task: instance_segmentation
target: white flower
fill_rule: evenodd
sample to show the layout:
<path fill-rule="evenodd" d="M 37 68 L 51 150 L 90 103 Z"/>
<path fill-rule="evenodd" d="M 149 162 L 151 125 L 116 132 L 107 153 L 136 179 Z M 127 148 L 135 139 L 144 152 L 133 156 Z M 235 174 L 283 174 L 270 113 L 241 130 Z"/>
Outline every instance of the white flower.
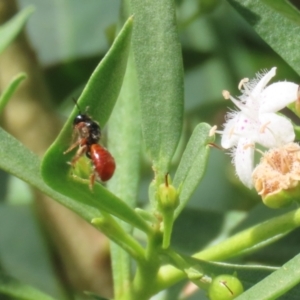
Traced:
<path fill-rule="evenodd" d="M 274 66 L 269 72 L 262 74 L 258 74 L 256 79 L 250 81 L 244 78 L 239 85 L 239 89 L 244 93 L 239 97 L 240 101 L 230 96 L 229 91 L 223 91 L 223 95 L 226 99 L 230 99 L 241 111 L 233 111 L 227 114 L 226 121 L 222 135 L 221 146 L 226 149 L 233 148 L 232 154 L 236 172 L 241 181 L 250 188 L 252 187 L 252 181 L 251 176 L 254 166 L 254 148 L 256 143 L 268 148 L 278 147 L 293 141 L 295 136 L 292 124 L 290 120 L 275 113 L 289 104 L 297 100 L 298 90 L 298 85 L 291 82 L 280 82 L 274 83 L 266 87 L 267 84 L 276 73 L 276 69 Z"/>

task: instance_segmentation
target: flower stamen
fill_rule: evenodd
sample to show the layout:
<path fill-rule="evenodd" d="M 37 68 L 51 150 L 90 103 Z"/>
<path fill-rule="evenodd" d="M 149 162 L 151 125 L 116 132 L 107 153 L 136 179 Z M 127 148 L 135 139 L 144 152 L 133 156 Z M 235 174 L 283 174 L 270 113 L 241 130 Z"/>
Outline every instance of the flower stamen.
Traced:
<path fill-rule="evenodd" d="M 209 133 L 209 137 L 210 137 L 214 136 L 217 130 L 217 125 L 215 125 L 210 129 Z"/>
<path fill-rule="evenodd" d="M 266 122 L 268 123 L 263 124 L 259 131 L 261 133 L 265 133 L 265 130 L 267 127 L 271 122 L 271 121 Z"/>
<path fill-rule="evenodd" d="M 230 98 L 230 92 L 226 90 L 223 90 L 222 92 L 222 96 L 223 96 L 225 100 L 229 100 Z"/>
<path fill-rule="evenodd" d="M 245 150 L 247 150 L 249 148 L 254 148 L 254 144 L 252 143 L 250 143 L 243 146 L 244 151 Z"/>
<path fill-rule="evenodd" d="M 256 79 L 252 80 L 244 78 L 239 82 L 238 87 L 243 94 L 236 98 L 232 97 L 229 91 L 225 90 L 221 91 L 224 99 L 229 100 L 236 106 L 237 110 L 232 111 L 227 114 L 224 129 L 221 133 L 222 137 L 221 144 L 224 149 L 233 149 L 232 153 L 233 161 L 237 174 L 243 183 L 248 187 L 253 187 L 253 182 L 251 177 L 254 167 L 254 152 L 256 144 L 271 149 L 283 146 L 294 141 L 295 135 L 292 122 L 287 118 L 276 113 L 289 104 L 294 103 L 296 98 L 300 108 L 300 85 L 290 82 L 280 82 L 267 86 L 268 82 L 276 75 L 276 66 L 269 71 L 257 75 Z M 270 161 L 269 166 L 275 168 L 278 172 L 292 172 L 295 167 L 290 171 L 289 158 L 281 158 L 279 156 L 274 160 Z M 258 180 L 256 184 L 262 188 L 257 189 L 259 193 L 263 190 L 263 194 L 281 184 L 281 182 L 275 180 L 270 185 L 268 181 Z M 299 158 L 297 164 L 299 164 L 297 176 L 300 177 L 300 151 L 296 154 Z M 264 161 L 269 162 L 270 158 L 268 156 Z M 269 169 L 265 171 L 269 174 Z"/>
<path fill-rule="evenodd" d="M 291 171 L 290 168 L 289 155 L 288 151 L 284 151 L 286 152 L 285 155 L 281 155 L 281 160 L 280 164 L 281 172 L 284 174 L 289 173 Z"/>
<path fill-rule="evenodd" d="M 232 127 L 229 133 L 229 138 L 230 138 L 235 134 L 234 131 L 234 127 Z"/>
<path fill-rule="evenodd" d="M 277 165 L 276 160 L 272 157 L 265 156 L 265 153 L 262 153 L 265 158 L 266 162 L 274 169 L 277 169 Z"/>
<path fill-rule="evenodd" d="M 261 150 L 257 148 L 255 148 L 256 153 L 257 152 L 263 156 L 265 153 Z"/>
<path fill-rule="evenodd" d="M 248 91 L 247 87 L 245 83 L 248 83 L 249 82 L 249 78 L 244 78 L 239 82 L 238 87 L 238 89 L 241 90 L 242 88 L 243 87 L 248 93 Z"/>

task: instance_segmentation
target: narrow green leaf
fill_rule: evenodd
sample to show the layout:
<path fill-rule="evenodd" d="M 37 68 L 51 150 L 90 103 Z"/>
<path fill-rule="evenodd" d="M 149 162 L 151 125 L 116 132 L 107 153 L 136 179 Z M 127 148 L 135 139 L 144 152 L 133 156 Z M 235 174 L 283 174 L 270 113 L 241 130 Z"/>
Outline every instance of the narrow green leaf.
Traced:
<path fill-rule="evenodd" d="M 241 254 L 250 249 L 253 249 L 254 246 L 259 247 L 260 244 L 267 245 L 269 241 L 275 241 L 277 236 L 282 237 L 291 231 L 300 226 L 300 208 L 277 217 L 275 217 L 259 224 L 251 227 L 240 232 L 225 240 L 218 244 L 205 249 L 192 256 L 197 258 L 214 260 L 217 259 L 227 259 Z"/>
<path fill-rule="evenodd" d="M 28 6 L 30 7 L 25 8 L 10 20 L 0 27 L 0 52 L 1 54 L 4 50 L 20 32 L 24 26 L 26 22 L 30 16 L 34 11 L 35 10 L 33 6 Z"/>
<path fill-rule="evenodd" d="M 266 243 L 278 235 L 284 236 L 292 230 L 300 226 L 300 209 L 298 209 L 280 216 L 276 217 L 238 233 L 231 237 L 217 244 L 207 248 L 193 255 L 194 258 L 205 260 L 224 260 L 236 256 L 253 247 L 262 243 Z M 167 287 L 183 278 L 184 274 L 173 267 L 167 265 L 162 267 L 158 274 L 158 282 L 156 290 L 159 290 Z"/>
<path fill-rule="evenodd" d="M 175 13 L 175 4 L 173 0 L 148 0 L 144 1 L 136 0 L 131 0 L 131 8 L 135 18 L 135 24 L 133 34 L 133 46 L 138 75 L 141 107 L 143 138 L 147 149 L 153 162 L 154 167 L 159 179 L 158 181 L 163 181 L 163 177 L 169 170 L 169 165 L 178 143 L 181 134 L 183 113 L 183 69 L 180 45 L 178 37 Z"/>
<path fill-rule="evenodd" d="M 5 106 L 19 85 L 27 76 L 25 73 L 21 73 L 19 74 L 13 78 L 8 87 L 4 90 L 0 96 L 0 112 L 2 112 Z"/>
<path fill-rule="evenodd" d="M 245 289 L 247 289 L 253 286 L 258 282 L 265 278 L 278 269 L 278 267 L 274 267 L 258 265 L 245 265 L 233 264 L 217 262 L 210 262 L 203 260 L 197 259 L 183 255 L 177 256 L 171 255 L 170 258 L 175 267 L 181 270 L 186 273 L 189 278 L 189 272 L 196 274 L 198 273 L 200 277 L 203 276 L 214 277 L 218 275 L 226 274 L 231 275 L 235 275 L 242 282 Z M 168 255 L 168 251 L 166 251 L 166 255 Z"/>
<path fill-rule="evenodd" d="M 2 273 L 0 273 L 0 294 L 4 294 L 5 295 L 10 296 L 19 300 L 53 300 L 53 298 L 30 286 L 26 285 L 11 277 Z"/>
<path fill-rule="evenodd" d="M 206 274 L 209 274 L 215 276 L 225 274 L 231 275 L 235 275 L 242 282 L 245 289 L 247 289 L 254 285 L 278 269 L 278 267 L 259 265 L 244 265 L 224 263 L 216 262 L 212 262 L 202 261 L 201 266 L 204 270 Z M 194 267 L 198 265 L 194 265 Z"/>
<path fill-rule="evenodd" d="M 128 63 L 123 85 L 119 97 L 108 124 L 108 146 L 111 152 L 114 153 L 114 157 L 118 163 L 118 167 L 113 177 L 108 183 L 108 188 L 132 207 L 136 206 L 138 186 L 140 177 L 140 158 L 141 126 L 138 88 L 136 72 L 132 55 L 129 55 Z"/>
<path fill-rule="evenodd" d="M 90 108 L 92 117 L 98 121 L 102 128 L 107 122 L 115 105 L 117 99 L 122 85 L 125 72 L 130 48 L 132 28 L 133 26 L 133 17 L 130 17 L 127 21 L 118 35 L 110 49 L 94 71 L 84 89 L 78 100 L 78 104 L 83 108 L 88 107 Z M 75 108 L 64 128 L 68 127 L 69 131 L 74 118 L 78 113 L 77 107 Z"/>
<path fill-rule="evenodd" d="M 94 218 L 91 223 L 96 227 L 100 229 L 103 233 L 119 246 L 126 251 L 126 253 L 130 254 L 132 258 L 137 259 L 135 260 L 145 262 L 145 254 L 144 250 L 140 244 L 120 226 L 118 221 L 114 218 L 108 214 L 103 213 L 101 218 Z M 117 271 L 123 271 L 122 268 L 123 266 L 120 265 Z M 126 280 L 130 280 L 130 276 L 129 278 L 124 278 L 125 282 Z M 124 280 L 123 283 L 124 286 Z M 114 263 L 115 265 L 115 260 Z"/>
<path fill-rule="evenodd" d="M 42 162 L 42 175 L 46 183 L 51 187 L 61 193 L 75 200 L 112 214 L 144 231 L 148 231 L 149 227 L 127 204 L 111 193 L 103 186 L 99 184 L 95 185 L 92 193 L 89 189 L 88 184 L 74 179 L 70 173 L 70 167 L 67 163 L 75 153 L 63 154 L 71 142 L 72 132 L 72 126 L 74 118 L 78 113 L 76 106 L 57 139 L 48 150 Z M 109 51 L 100 63 L 90 78 L 83 92 L 78 101 L 79 107 L 91 107 L 91 117 L 98 121 L 102 127 L 107 122 L 118 96 L 121 88 L 126 68 L 130 44 L 133 19 L 129 18 L 113 44 Z"/>
<path fill-rule="evenodd" d="M 277 11 L 278 13 L 294 22 L 300 26 L 300 14 L 296 7 L 293 6 L 289 1 L 285 0 L 273 1 L 275 0 L 263 0 L 261 1 L 268 5 L 273 9 Z"/>
<path fill-rule="evenodd" d="M 20 205 L 16 203 L 16 205 L 2 202 L 0 205 L 0 244 L 1 270 L 6 274 L 12 276 L 22 282 L 34 287 L 55 298 L 63 299 L 64 293 L 63 283 L 58 278 L 53 266 L 50 256 L 49 249 L 45 243 L 45 236 L 36 220 L 36 212 L 34 212 L 31 205 Z M 20 191 L 17 186 L 14 191 L 19 194 L 20 199 L 24 195 L 23 190 Z M 2 183 L 2 188 L 5 183 Z M 0 299 L 3 300 L 1 296 Z"/>
<path fill-rule="evenodd" d="M 0 168 L 21 179 L 35 187 L 50 197 L 51 197 L 63 205 L 76 212 L 89 222 L 93 217 L 99 216 L 98 210 L 90 206 L 75 201 L 51 189 L 43 180 L 40 173 L 40 161 L 37 155 L 36 155 L 26 148 L 18 141 L 1 128 L 0 129 L 0 138 L 1 142 L 0 149 Z"/>
<path fill-rule="evenodd" d="M 300 52 L 297 50 L 300 43 L 300 35 L 298 34 L 300 26 L 300 13 L 285 1 L 282 0 L 278 1 L 274 1 L 244 0 L 228 0 L 237 11 L 248 21 L 262 38 L 300 75 Z"/>
<path fill-rule="evenodd" d="M 118 166 L 113 177 L 108 183 L 108 188 L 118 196 L 122 198 L 131 208 L 136 206 L 138 187 L 140 176 L 140 158 L 141 126 L 138 87 L 136 71 L 132 53 L 129 56 L 128 63 L 123 85 L 119 97 L 108 124 L 108 146 L 118 163 Z M 116 299 L 120 295 L 124 295 L 124 289 L 128 289 L 128 285 L 123 283 L 130 282 L 132 274 L 132 261 L 130 256 L 121 248 L 116 243 L 112 243 L 111 248 L 114 288 L 114 292 Z M 133 228 L 122 221 L 120 224 L 129 235 Z"/>
<path fill-rule="evenodd" d="M 175 217 L 177 217 L 184 207 L 204 175 L 210 146 L 207 144 L 213 142 L 214 138 L 209 136 L 209 132 L 211 128 L 209 124 L 203 123 L 196 126 L 183 154 L 179 165 L 174 177 L 173 184 L 179 191 L 179 195 L 180 203 L 178 207 L 175 211 Z"/>
<path fill-rule="evenodd" d="M 240 300 L 257 299 L 264 300 L 279 299 L 279 297 L 285 294 L 300 282 L 299 269 L 300 271 L 300 254 L 299 254 L 285 264 L 278 270 L 273 273 L 261 281 L 238 297 L 236 299 Z M 297 290 L 293 290 L 291 294 L 286 299 L 294 300 L 299 299 L 300 287 L 297 287 Z"/>

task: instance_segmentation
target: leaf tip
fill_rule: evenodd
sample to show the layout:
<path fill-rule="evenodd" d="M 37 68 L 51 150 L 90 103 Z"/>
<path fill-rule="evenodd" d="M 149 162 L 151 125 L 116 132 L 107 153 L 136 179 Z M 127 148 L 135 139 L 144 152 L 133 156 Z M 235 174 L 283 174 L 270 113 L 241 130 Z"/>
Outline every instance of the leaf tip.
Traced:
<path fill-rule="evenodd" d="M 36 9 L 34 5 L 30 5 L 24 9 L 24 13 L 25 12 L 29 15 L 30 15 L 34 12 L 35 12 Z"/>

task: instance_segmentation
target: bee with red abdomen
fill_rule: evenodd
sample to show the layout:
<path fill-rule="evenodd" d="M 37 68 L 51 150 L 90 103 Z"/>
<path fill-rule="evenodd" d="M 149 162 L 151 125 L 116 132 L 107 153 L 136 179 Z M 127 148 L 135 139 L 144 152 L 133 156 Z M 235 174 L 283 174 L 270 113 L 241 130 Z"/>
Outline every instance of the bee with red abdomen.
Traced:
<path fill-rule="evenodd" d="M 100 145 L 98 143 L 101 137 L 101 130 L 99 124 L 86 114 L 82 114 L 78 105 L 76 101 L 74 101 L 79 110 L 79 114 L 74 118 L 73 125 L 73 134 L 75 134 L 77 140 L 63 153 L 65 154 L 71 151 L 75 148 L 79 146 L 79 147 L 75 155 L 71 161 L 71 165 L 74 167 L 77 162 L 84 154 L 91 160 L 93 167 L 93 171 L 90 177 L 90 189 L 92 189 L 97 175 L 103 182 L 109 180 L 113 175 L 116 167 L 114 158 L 112 156 L 109 151 Z"/>
<path fill-rule="evenodd" d="M 90 188 L 92 188 L 97 174 L 103 182 L 108 181 L 113 175 L 116 167 L 114 158 L 112 156 L 109 151 L 100 145 L 98 144 L 92 144 L 89 148 L 86 154 L 91 160 L 92 161 L 94 170 L 90 177 Z"/>

